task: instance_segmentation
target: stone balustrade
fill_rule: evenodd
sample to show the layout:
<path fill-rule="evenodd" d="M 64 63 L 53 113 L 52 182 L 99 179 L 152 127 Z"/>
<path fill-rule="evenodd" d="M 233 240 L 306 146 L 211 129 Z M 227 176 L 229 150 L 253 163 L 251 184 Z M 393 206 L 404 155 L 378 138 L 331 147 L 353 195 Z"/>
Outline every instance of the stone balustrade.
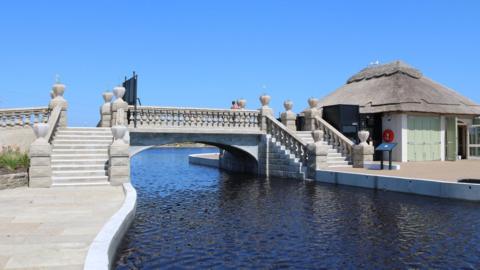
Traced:
<path fill-rule="evenodd" d="M 48 107 L 36 107 L 34 108 L 25 108 L 3 109 L 0 110 L 0 128 L 32 126 L 37 123 L 47 123 L 49 115 L 49 111 Z"/>
<path fill-rule="evenodd" d="M 272 116 L 271 115 L 264 116 L 266 127 L 266 132 L 278 141 L 290 151 L 290 153 L 295 155 L 295 157 L 299 159 L 303 164 L 307 164 L 308 156 L 307 148 L 307 144 L 303 143 L 301 139 L 296 136 L 294 132 L 290 130 Z"/>
<path fill-rule="evenodd" d="M 231 129 L 259 129 L 259 111 L 255 110 L 240 110 L 218 109 L 188 108 L 157 107 L 145 106 L 138 106 L 136 112 L 137 124 L 136 128 L 208 128 Z M 128 121 L 129 127 L 134 127 L 134 122 L 135 108 L 129 105 L 128 112 L 129 117 Z"/>
<path fill-rule="evenodd" d="M 329 144 L 333 146 L 333 148 L 338 150 L 341 154 L 349 160 L 353 159 L 352 158 L 354 142 L 353 142 L 332 126 L 326 121 L 320 117 L 317 116 L 315 119 L 316 121 L 316 129 L 323 131 L 324 140 Z"/>

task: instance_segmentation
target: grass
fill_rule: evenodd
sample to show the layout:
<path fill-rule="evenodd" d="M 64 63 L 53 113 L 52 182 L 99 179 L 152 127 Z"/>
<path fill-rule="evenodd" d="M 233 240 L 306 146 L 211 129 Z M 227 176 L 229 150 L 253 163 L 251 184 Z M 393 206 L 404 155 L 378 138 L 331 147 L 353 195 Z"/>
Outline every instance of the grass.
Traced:
<path fill-rule="evenodd" d="M 17 150 L 10 150 L 6 151 L 0 152 L 0 168 L 4 168 L 9 171 L 13 172 L 17 170 L 18 169 L 24 168 L 28 168 L 29 166 L 30 161 L 28 155 Z"/>

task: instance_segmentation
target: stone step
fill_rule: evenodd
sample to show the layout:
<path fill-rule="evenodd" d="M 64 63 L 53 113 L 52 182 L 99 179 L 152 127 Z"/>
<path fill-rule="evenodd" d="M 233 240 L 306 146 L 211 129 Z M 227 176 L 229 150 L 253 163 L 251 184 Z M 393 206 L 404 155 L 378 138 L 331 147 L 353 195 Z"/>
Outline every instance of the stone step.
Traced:
<path fill-rule="evenodd" d="M 329 165 L 328 168 L 351 168 L 352 166 L 353 165 L 343 164 L 336 164 L 334 165 Z"/>
<path fill-rule="evenodd" d="M 63 183 L 66 184 L 71 183 L 69 184 L 78 183 L 101 183 L 99 182 L 109 183 L 108 180 L 108 176 L 88 176 L 90 177 L 82 176 L 55 176 L 53 177 L 52 178 L 52 183 L 55 185 Z"/>
<path fill-rule="evenodd" d="M 348 165 L 349 162 L 345 160 L 327 160 L 326 163 L 330 165 Z"/>
<path fill-rule="evenodd" d="M 327 160 L 346 160 L 346 158 L 342 156 L 328 156 L 327 154 Z"/>
<path fill-rule="evenodd" d="M 55 132 L 55 135 L 71 135 L 90 136 L 95 136 L 112 135 L 111 131 L 106 131 L 98 130 L 94 131 L 80 130 L 57 130 L 59 131 Z"/>
<path fill-rule="evenodd" d="M 52 149 L 52 156 L 57 155 L 61 155 L 66 157 L 79 155 L 77 156 L 84 156 L 85 158 L 89 155 L 93 155 L 98 157 L 101 156 L 107 156 L 108 158 L 108 149 L 54 149 L 56 148 Z"/>
<path fill-rule="evenodd" d="M 83 144 L 81 145 L 88 144 L 108 145 L 111 145 L 112 143 L 112 139 L 95 139 L 88 138 L 79 140 L 69 139 L 57 139 L 53 141 L 53 146 L 57 145 L 74 144 Z"/>
<path fill-rule="evenodd" d="M 111 128 L 107 127 L 62 127 L 57 130 L 62 131 L 66 131 L 64 130 L 70 131 L 74 130 L 81 131 L 111 131 Z"/>
<path fill-rule="evenodd" d="M 111 135 L 96 135 L 78 134 L 62 134 L 58 135 L 55 135 L 54 137 L 54 141 L 57 140 L 108 140 L 112 141 L 113 140 L 113 136 Z"/>
<path fill-rule="evenodd" d="M 62 182 L 52 183 L 52 187 L 57 187 L 74 186 L 107 186 L 111 184 L 107 181 L 95 181 L 91 180 L 93 181 L 83 182 Z"/>
<path fill-rule="evenodd" d="M 64 171 L 52 170 L 52 176 L 55 177 L 81 177 L 100 176 L 107 176 L 107 171 L 105 170 L 68 170 Z"/>
<path fill-rule="evenodd" d="M 98 159 L 94 158 L 90 158 L 78 159 L 78 158 L 75 154 L 76 159 L 69 159 L 63 158 L 56 156 L 52 156 L 52 160 L 51 161 L 52 165 L 99 165 L 104 164 L 104 165 L 108 163 L 108 156 L 105 158 Z"/>
<path fill-rule="evenodd" d="M 73 149 L 78 150 L 82 149 L 89 150 L 108 150 L 109 144 L 54 144 L 53 149 L 52 151 L 56 149 L 60 150 L 61 149 Z"/>
<path fill-rule="evenodd" d="M 52 164 L 52 172 L 75 171 L 101 171 L 102 169 L 104 172 L 107 168 L 106 164 L 62 164 L 54 163 L 56 164 Z"/>

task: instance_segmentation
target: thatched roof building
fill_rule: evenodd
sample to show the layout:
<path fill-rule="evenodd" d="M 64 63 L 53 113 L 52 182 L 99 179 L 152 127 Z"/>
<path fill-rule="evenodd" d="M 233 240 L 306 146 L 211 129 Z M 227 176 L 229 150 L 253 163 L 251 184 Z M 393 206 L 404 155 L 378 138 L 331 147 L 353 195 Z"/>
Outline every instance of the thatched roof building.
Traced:
<path fill-rule="evenodd" d="M 324 98 L 319 102 L 319 106 L 325 106 L 341 104 L 356 105 L 360 105 L 360 113 L 401 112 L 420 112 L 446 114 L 467 115 L 480 115 L 480 106 L 476 104 L 471 100 L 448 88 L 426 77 L 418 70 L 401 61 L 397 61 L 386 64 L 367 67 L 351 77 L 343 86 Z"/>

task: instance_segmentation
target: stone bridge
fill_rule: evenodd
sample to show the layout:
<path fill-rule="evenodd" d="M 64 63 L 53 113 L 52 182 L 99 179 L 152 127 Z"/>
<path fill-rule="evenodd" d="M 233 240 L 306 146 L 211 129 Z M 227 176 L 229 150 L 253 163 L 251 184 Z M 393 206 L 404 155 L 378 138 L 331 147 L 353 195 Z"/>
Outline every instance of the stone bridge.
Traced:
<path fill-rule="evenodd" d="M 124 87 L 115 87 L 113 91 L 103 93 L 104 103 L 100 108 L 101 118 L 96 128 L 67 127 L 67 114 L 68 104 L 63 97 L 65 86 L 61 84 L 54 84 L 52 97 L 44 123 L 35 125 L 34 129 L 37 137 L 30 149 L 31 162 L 30 175 L 30 185 L 38 186 L 88 184 L 119 184 L 130 180 L 130 158 L 133 147 L 137 152 L 156 146 L 189 142 L 200 143 L 215 146 L 223 150 L 219 162 L 221 168 L 234 171 L 253 173 L 261 175 L 302 179 L 313 178 L 317 169 L 335 166 L 347 166 L 355 160 L 352 142 L 321 118 L 316 99 L 309 99 L 309 108 L 303 112 L 304 124 L 301 128 L 296 126 L 297 114 L 292 112 L 292 103 L 288 101 L 284 102 L 285 110 L 278 121 L 274 116 L 273 111 L 269 106 L 270 96 L 264 95 L 260 96 L 261 107 L 257 110 L 245 110 L 245 101 L 240 102 L 241 109 L 219 109 L 141 106 L 137 107 L 129 106 L 122 98 L 125 92 Z M 0 112 L 1 120 L 7 124 L 15 119 L 26 118 Z"/>

